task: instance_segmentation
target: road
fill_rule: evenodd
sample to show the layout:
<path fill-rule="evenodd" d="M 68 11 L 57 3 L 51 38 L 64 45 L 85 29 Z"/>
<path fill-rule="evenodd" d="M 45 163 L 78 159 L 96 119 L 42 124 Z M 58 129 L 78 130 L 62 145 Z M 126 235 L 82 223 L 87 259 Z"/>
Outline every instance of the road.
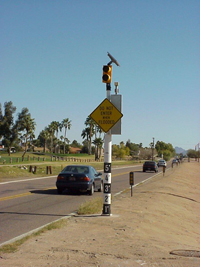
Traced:
<path fill-rule="evenodd" d="M 94 197 L 101 196 L 103 197 L 103 193 L 96 192 L 92 197 L 85 194 L 72 194 L 66 193 L 58 196 L 55 185 L 56 177 L 55 176 L 44 178 L 44 177 L 18 181 L 17 182 L 3 183 L 0 184 L 0 230 L 0 245 L 12 239 L 58 219 L 68 215 L 73 212 L 76 211 L 80 204 Z M 155 175 L 155 173 L 151 172 L 142 173 L 142 166 L 130 166 L 128 167 L 124 167 L 112 169 L 112 195 L 130 187 L 129 184 L 129 173 L 134 170 L 135 173 L 135 184 Z M 159 168 L 159 172 L 161 172 L 163 168 Z"/>

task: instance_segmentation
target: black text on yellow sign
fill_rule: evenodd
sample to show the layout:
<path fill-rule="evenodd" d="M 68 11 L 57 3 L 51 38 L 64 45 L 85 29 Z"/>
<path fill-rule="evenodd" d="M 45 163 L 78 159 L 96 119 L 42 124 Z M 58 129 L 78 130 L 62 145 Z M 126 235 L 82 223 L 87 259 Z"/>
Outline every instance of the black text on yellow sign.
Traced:
<path fill-rule="evenodd" d="M 106 98 L 90 115 L 90 116 L 99 126 L 104 132 L 107 132 L 122 118 L 123 114 Z"/>

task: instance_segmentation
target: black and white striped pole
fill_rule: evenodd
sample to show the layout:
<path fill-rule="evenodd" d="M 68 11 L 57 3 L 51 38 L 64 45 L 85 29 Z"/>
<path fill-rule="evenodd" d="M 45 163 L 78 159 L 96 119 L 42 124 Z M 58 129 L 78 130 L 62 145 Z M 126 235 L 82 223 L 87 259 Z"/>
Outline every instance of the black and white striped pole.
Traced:
<path fill-rule="evenodd" d="M 103 196 L 103 215 L 111 215 L 111 168 L 112 150 L 112 139 L 111 130 L 110 130 L 105 134 L 104 149 L 104 177 Z M 110 84 L 106 84 L 107 98 L 110 102 L 110 94 L 111 88 Z"/>
<path fill-rule="evenodd" d="M 103 211 L 102 215 L 105 215 L 110 216 L 111 214 L 111 171 L 112 151 L 112 137 L 111 130 L 110 130 L 105 134 L 104 149 L 104 176 L 103 197 Z M 111 100 L 111 82 L 112 68 L 111 64 L 114 63 L 118 66 L 119 66 L 119 64 L 115 58 L 113 58 L 108 52 L 108 56 L 109 56 L 111 60 L 107 65 L 103 66 L 103 74 L 102 81 L 107 84 L 106 85 L 106 96 L 109 101 Z"/>

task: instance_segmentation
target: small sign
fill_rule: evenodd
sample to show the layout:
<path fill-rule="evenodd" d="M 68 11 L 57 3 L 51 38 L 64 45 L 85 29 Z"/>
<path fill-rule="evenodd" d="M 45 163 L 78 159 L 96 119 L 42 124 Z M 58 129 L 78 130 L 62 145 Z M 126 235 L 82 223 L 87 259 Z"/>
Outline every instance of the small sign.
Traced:
<path fill-rule="evenodd" d="M 104 173 L 111 173 L 111 163 L 104 163 Z"/>
<path fill-rule="evenodd" d="M 106 194 L 111 193 L 111 184 L 107 183 L 104 183 L 104 193 Z"/>
<path fill-rule="evenodd" d="M 107 98 L 103 100 L 103 101 L 90 115 L 90 116 L 99 126 L 103 131 L 107 133 L 122 117 L 123 115 Z"/>

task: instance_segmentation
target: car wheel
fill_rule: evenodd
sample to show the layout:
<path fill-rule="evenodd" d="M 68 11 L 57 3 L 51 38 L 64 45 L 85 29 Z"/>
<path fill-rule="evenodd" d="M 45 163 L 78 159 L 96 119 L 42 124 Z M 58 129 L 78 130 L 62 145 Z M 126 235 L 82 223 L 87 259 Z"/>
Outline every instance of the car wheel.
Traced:
<path fill-rule="evenodd" d="M 101 182 L 100 189 L 99 187 L 98 192 L 102 192 L 103 190 L 103 182 Z"/>
<path fill-rule="evenodd" d="M 57 190 L 58 194 L 62 194 L 63 190 L 61 188 L 57 188 Z"/>
<path fill-rule="evenodd" d="M 94 193 L 94 184 L 92 184 L 92 186 L 90 190 L 89 191 L 89 195 L 93 195 Z"/>

